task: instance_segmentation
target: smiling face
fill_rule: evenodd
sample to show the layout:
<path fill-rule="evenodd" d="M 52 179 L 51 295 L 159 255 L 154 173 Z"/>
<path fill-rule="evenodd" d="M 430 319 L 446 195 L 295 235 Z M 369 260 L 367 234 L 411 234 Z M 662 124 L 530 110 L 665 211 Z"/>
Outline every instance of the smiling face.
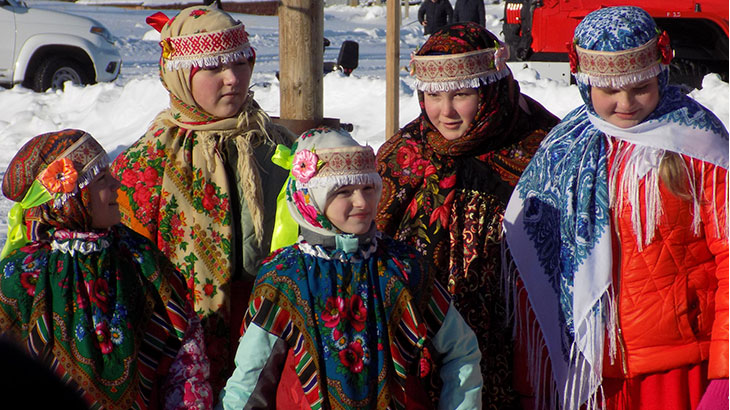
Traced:
<path fill-rule="evenodd" d="M 454 140 L 463 136 L 473 121 L 478 110 L 479 102 L 478 90 L 475 88 L 465 88 L 446 92 L 428 92 L 424 93 L 424 104 L 427 117 L 440 133 L 448 140 Z"/>
<path fill-rule="evenodd" d="M 96 229 L 107 229 L 121 222 L 121 216 L 117 199 L 117 190 L 120 186 L 119 182 L 111 173 L 107 167 L 93 179 L 88 186 L 88 191 L 90 200 L 89 205 L 92 223 L 92 227 Z"/>
<path fill-rule="evenodd" d="M 602 119 L 620 128 L 629 128 L 642 122 L 647 116 L 653 112 L 659 101 L 658 79 L 654 77 L 647 80 L 621 88 L 609 88 L 591 87 L 591 101 L 596 112 Z"/>
<path fill-rule="evenodd" d="M 196 103 L 205 111 L 218 118 L 229 118 L 238 114 L 247 97 L 252 71 L 252 67 L 247 59 L 243 57 L 235 62 L 227 64 L 223 64 L 210 68 L 204 68 L 197 71 L 193 76 L 191 83 L 191 92 Z"/>
<path fill-rule="evenodd" d="M 341 231 L 347 233 L 359 235 L 367 233 L 370 229 L 376 213 L 379 196 L 377 190 L 373 184 L 354 184 L 341 187 L 329 196 L 325 210 L 325 215 L 331 223 Z"/>

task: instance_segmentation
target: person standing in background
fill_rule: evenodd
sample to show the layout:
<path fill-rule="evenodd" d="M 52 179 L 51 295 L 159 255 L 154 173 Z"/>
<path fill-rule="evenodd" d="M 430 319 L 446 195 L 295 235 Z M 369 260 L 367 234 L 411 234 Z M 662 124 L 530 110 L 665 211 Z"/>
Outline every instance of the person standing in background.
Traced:
<path fill-rule="evenodd" d="M 457 0 L 454 8 L 453 19 L 454 23 L 471 21 L 485 27 L 485 8 L 483 0 Z"/>
<path fill-rule="evenodd" d="M 453 19 L 453 9 L 449 0 L 424 0 L 419 7 L 418 16 L 419 23 L 424 27 L 424 35 L 429 35 L 437 31 L 442 27 L 452 23 Z"/>

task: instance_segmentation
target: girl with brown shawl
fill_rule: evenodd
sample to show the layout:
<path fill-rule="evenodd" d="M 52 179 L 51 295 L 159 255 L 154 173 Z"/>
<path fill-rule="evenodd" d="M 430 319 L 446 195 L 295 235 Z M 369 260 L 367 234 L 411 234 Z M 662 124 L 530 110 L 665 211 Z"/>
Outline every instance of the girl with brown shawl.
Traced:
<path fill-rule="evenodd" d="M 501 261 L 501 223 L 505 207 L 514 186 L 542 139 L 559 120 L 535 101 L 520 93 L 519 86 L 504 63 L 506 51 L 493 34 L 473 23 L 458 23 L 439 30 L 430 37 L 415 55 L 412 62 L 422 113 L 386 142 L 377 153 L 378 171 L 383 179 L 383 194 L 376 219 L 379 229 L 418 248 L 437 268 L 438 278 L 453 296 L 454 303 L 476 334 L 482 351 L 483 401 L 484 408 L 504 409 L 518 407 L 517 396 L 512 385 L 513 363 L 511 329 L 508 325 L 500 283 Z M 473 98 L 473 111 L 458 108 L 461 100 Z M 441 103 L 441 114 L 432 107 Z"/>
<path fill-rule="evenodd" d="M 294 138 L 287 130 L 272 123 L 269 117 L 259 106 L 248 89 L 255 56 L 243 24 L 218 9 L 197 6 L 184 9 L 171 20 L 160 12 L 148 18 L 148 23 L 160 31 L 162 52 L 160 63 L 161 81 L 170 94 L 170 107 L 158 114 L 147 133 L 114 161 L 113 170 L 122 183 L 119 198 L 125 224 L 153 240 L 186 277 L 196 311 L 202 318 L 211 365 L 212 383 L 216 394 L 232 371 L 233 351 L 229 348 L 238 342 L 241 318 L 231 318 L 231 312 L 243 312 L 248 298 L 248 292 L 262 259 L 268 254 L 273 226 L 276 197 L 287 175 L 286 171 L 269 161 L 277 144 L 290 145 Z M 232 309 L 232 302 L 241 305 Z"/>

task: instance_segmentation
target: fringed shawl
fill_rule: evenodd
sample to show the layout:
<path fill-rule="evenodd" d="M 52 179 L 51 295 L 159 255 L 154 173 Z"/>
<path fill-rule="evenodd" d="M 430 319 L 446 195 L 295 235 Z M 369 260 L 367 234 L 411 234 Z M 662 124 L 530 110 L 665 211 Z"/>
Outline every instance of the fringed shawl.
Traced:
<path fill-rule="evenodd" d="M 516 273 L 524 284 L 530 305 L 537 319 L 537 328 L 528 322 L 521 325 L 532 329 L 531 358 L 539 357 L 540 339 L 544 340 L 550 359 L 554 392 L 560 400 L 546 399 L 547 403 L 558 403 L 563 409 L 579 409 L 583 403 L 594 409 L 599 404 L 606 328 L 615 326 L 612 286 L 612 257 L 610 209 L 614 192 L 621 188 L 635 193 L 640 178 L 647 181 L 647 198 L 629 198 L 637 215 L 634 224 L 637 237 L 649 244 L 661 210 L 657 173 L 659 162 L 666 152 L 674 152 L 728 169 L 728 134 L 721 122 L 708 110 L 673 87 L 665 88 L 657 108 L 643 123 L 630 128 L 620 129 L 598 118 L 589 106 L 580 107 L 569 114 L 550 133 L 525 171 L 510 200 L 505 216 L 506 259 L 514 264 L 504 265 L 511 282 Z M 615 154 L 633 156 L 624 159 L 630 168 L 621 181 L 609 174 L 607 160 L 610 155 L 607 136 L 635 144 L 634 150 Z M 533 383 L 536 387 L 545 386 L 545 370 L 535 363 L 532 369 Z M 700 194 L 691 186 L 696 207 Z M 614 340 L 610 338 L 609 352 L 615 353 Z"/>
<path fill-rule="evenodd" d="M 434 282 L 428 266 L 413 249 L 377 232 L 374 238 L 353 252 L 332 249 L 300 240 L 297 244 L 276 250 L 262 266 L 244 322 L 248 326 L 254 324 L 285 340 L 294 355 L 296 372 L 309 405 L 313 408 L 350 409 L 404 409 L 409 398 L 405 396 L 406 377 L 418 377 L 419 370 L 427 372 L 428 368 L 420 364 L 423 350 L 427 348 L 428 341 L 439 329 L 451 302 L 448 294 Z"/>
<path fill-rule="evenodd" d="M 153 390 L 162 386 L 163 378 L 180 348 L 187 327 L 185 285 L 182 277 L 152 243 L 119 224 L 106 233 L 83 233 L 55 230 L 50 241 L 37 241 L 16 250 L 0 262 L 0 330 L 19 339 L 31 354 L 46 362 L 62 380 L 76 390 L 92 408 L 144 409 L 159 407 L 151 399 L 161 397 Z"/>

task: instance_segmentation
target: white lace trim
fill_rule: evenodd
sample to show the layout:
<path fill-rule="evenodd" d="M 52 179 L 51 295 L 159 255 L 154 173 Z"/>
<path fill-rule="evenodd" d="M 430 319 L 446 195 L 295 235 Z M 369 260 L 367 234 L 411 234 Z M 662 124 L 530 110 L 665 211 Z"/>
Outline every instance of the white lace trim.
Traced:
<path fill-rule="evenodd" d="M 74 256 L 75 252 L 78 252 L 85 255 L 100 251 L 109 247 L 111 243 L 108 238 L 99 238 L 99 239 L 92 241 L 85 239 L 63 239 L 62 243 L 56 239 L 52 240 L 51 247 L 53 251 L 57 251 Z"/>
<path fill-rule="evenodd" d="M 251 46 L 244 49 L 222 54 L 216 54 L 204 56 L 199 55 L 187 56 L 177 56 L 172 59 L 166 61 L 165 68 L 169 70 L 189 69 L 194 66 L 199 68 L 215 66 L 231 63 L 243 58 L 249 59 L 253 57 L 254 54 Z"/>
<path fill-rule="evenodd" d="M 306 242 L 301 235 L 299 238 L 298 242 L 300 250 L 304 253 L 315 257 L 327 260 L 335 260 L 341 262 L 357 263 L 370 257 L 377 249 L 378 240 L 382 237 L 382 232 L 376 232 L 371 241 L 370 245 L 366 248 L 360 247 L 357 252 L 354 252 L 349 255 L 342 250 L 328 251 L 320 245 L 313 245 Z"/>

